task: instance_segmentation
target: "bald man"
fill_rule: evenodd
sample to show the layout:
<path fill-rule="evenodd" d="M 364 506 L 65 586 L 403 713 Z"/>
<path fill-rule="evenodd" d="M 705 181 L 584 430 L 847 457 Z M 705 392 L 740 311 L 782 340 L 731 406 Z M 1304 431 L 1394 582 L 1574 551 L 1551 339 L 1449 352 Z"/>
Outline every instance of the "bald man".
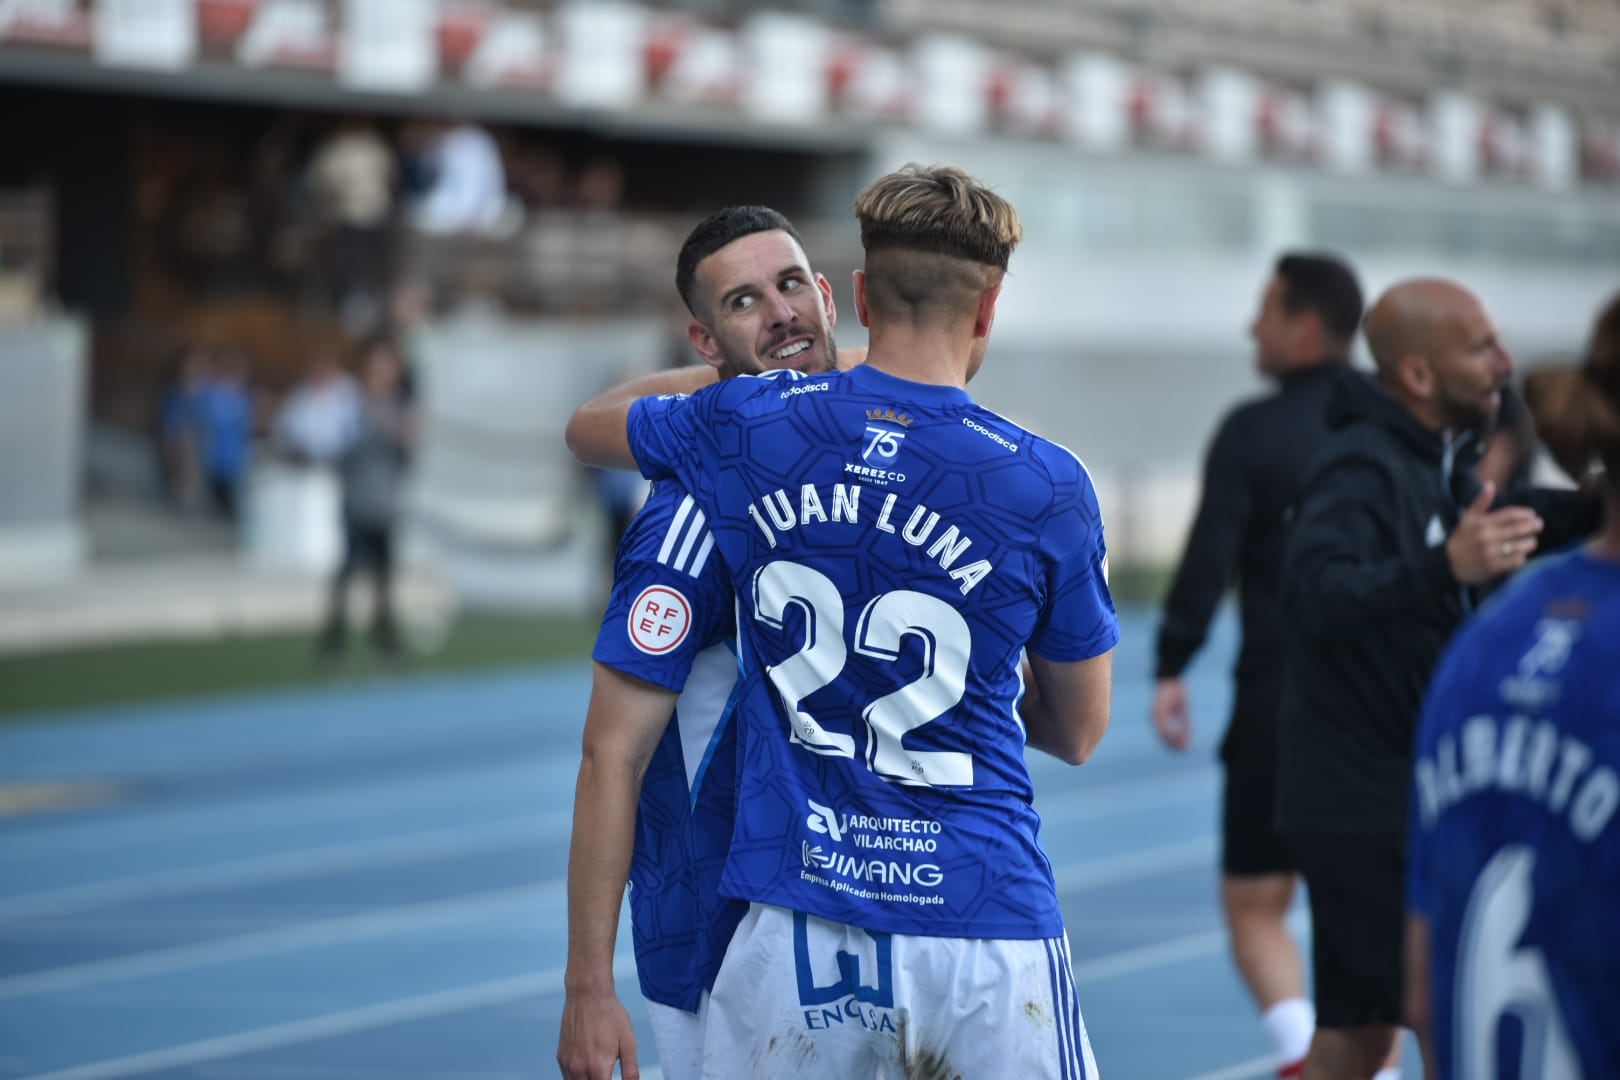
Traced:
<path fill-rule="evenodd" d="M 1425 688 L 1443 647 L 1474 607 L 1479 589 L 1519 569 L 1535 551 L 1596 529 L 1600 504 L 1565 493 L 1537 492 L 1500 499 L 1472 473 L 1479 439 L 1492 425 L 1514 365 L 1482 303 L 1466 289 L 1444 280 L 1414 280 L 1392 287 L 1370 309 L 1363 327 L 1377 366 L 1377 379 L 1344 381 L 1327 414 L 1334 433 L 1313 467 L 1287 543 L 1282 579 L 1283 611 L 1293 645 L 1280 727 L 1278 822 L 1307 883 L 1312 914 L 1317 1031 L 1300 1075 L 1307 1079 L 1389 1077 L 1402 1015 L 1403 865 L 1412 739 Z"/>

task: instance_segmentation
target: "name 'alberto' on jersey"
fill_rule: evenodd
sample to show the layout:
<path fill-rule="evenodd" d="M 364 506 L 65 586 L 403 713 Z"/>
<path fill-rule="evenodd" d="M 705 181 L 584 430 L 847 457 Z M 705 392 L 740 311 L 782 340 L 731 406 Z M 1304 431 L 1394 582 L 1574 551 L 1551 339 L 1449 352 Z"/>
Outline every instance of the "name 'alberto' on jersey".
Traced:
<path fill-rule="evenodd" d="M 1089 659 L 1113 648 L 1119 632 L 1108 586 L 1102 522 L 1090 477 L 1074 455 L 980 407 L 963 389 L 914 383 L 863 367 L 809 378 L 738 378 L 693 396 L 643 400 L 630 411 L 629 441 L 646 476 L 679 478 L 706 514 L 737 594 L 742 681 L 737 817 L 722 887 L 734 895 L 873 930 L 952 937 L 1029 938 L 1058 936 L 1063 929 L 1049 864 L 1040 848 L 1018 709 L 1022 650 L 1059 662 Z"/>
<path fill-rule="evenodd" d="M 1620 1076 L 1620 891 L 1620 612 L 1620 567 L 1575 551 L 1528 570 L 1458 635 L 1432 683 L 1417 741 L 1409 852 L 1409 907 L 1429 919 L 1436 1064 L 1442 1077 L 1514 1076 L 1567 1078 Z"/>

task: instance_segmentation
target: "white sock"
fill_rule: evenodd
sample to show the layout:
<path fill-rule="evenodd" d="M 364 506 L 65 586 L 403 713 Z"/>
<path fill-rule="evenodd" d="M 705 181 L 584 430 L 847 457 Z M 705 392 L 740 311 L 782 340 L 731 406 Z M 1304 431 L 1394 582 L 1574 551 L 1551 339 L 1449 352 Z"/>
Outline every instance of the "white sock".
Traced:
<path fill-rule="evenodd" d="M 1302 997 L 1282 1000 L 1270 1008 L 1262 1016 L 1265 1028 L 1270 1036 L 1277 1054 L 1283 1063 L 1290 1064 L 1304 1058 L 1308 1052 L 1315 1025 L 1315 1012 L 1311 1002 Z M 1386 1080 L 1381 1076 L 1376 1080 Z"/>
<path fill-rule="evenodd" d="M 1400 1080 L 1401 1076 L 1401 1070 L 1399 1066 L 1392 1066 L 1382 1069 L 1376 1073 L 1373 1080 Z"/>

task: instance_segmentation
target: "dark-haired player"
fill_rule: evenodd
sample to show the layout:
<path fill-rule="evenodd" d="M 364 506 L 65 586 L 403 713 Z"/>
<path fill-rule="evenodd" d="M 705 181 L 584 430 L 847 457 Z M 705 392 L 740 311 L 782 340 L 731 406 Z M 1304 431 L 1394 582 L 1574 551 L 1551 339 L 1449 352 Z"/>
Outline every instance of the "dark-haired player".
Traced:
<path fill-rule="evenodd" d="M 746 905 L 719 896 L 718 880 L 732 825 L 735 737 L 732 719 L 737 679 L 733 596 L 703 512 L 677 481 L 660 481 L 626 533 L 616 559 L 613 589 L 596 645 L 571 848 L 567 995 L 558 1055 L 566 1077 L 610 1077 L 616 1059 L 635 1076 L 635 1038 L 613 983 L 612 960 L 620 903 L 628 875 L 637 970 L 666 1078 L 695 1078 L 701 1069 L 703 1012 L 720 960 Z M 747 206 L 724 209 L 696 226 L 677 257 L 676 286 L 690 313 L 689 340 L 708 366 L 649 377 L 651 390 L 685 391 L 715 380 L 780 368 L 819 373 L 833 366 L 835 309 L 827 280 L 812 270 L 791 222 L 772 208 Z"/>
<path fill-rule="evenodd" d="M 1192 733 L 1183 671 L 1202 644 L 1218 603 L 1234 582 L 1238 588 L 1243 638 L 1235 675 L 1235 706 L 1220 750 L 1225 769 L 1221 893 L 1234 959 L 1260 1010 L 1285 1075 L 1291 1075 L 1306 1055 L 1314 1027 L 1314 1009 L 1306 996 L 1300 953 L 1285 925 L 1296 887 L 1297 868 L 1275 825 L 1277 746 L 1285 634 L 1279 600 L 1284 530 L 1313 458 L 1328 438 L 1327 405 L 1339 380 L 1361 378 L 1349 368 L 1348 357 L 1362 315 L 1362 294 L 1353 270 L 1340 259 L 1328 255 L 1288 254 L 1277 261 L 1251 328 L 1259 371 L 1278 384 L 1273 393 L 1232 410 L 1218 428 L 1206 457 L 1202 500 L 1167 602 L 1158 638 L 1153 725 L 1175 751 L 1187 748 Z"/>

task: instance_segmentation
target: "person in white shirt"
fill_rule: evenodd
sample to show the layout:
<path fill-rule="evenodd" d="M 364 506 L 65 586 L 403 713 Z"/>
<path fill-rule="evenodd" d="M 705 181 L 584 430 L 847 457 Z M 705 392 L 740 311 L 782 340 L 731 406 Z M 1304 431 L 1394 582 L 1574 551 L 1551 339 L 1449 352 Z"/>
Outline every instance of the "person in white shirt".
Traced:
<path fill-rule="evenodd" d="M 287 397 L 276 416 L 273 431 L 273 445 L 283 456 L 304 464 L 329 465 L 335 463 L 352 442 L 359 423 L 360 395 L 355 379 L 343 369 L 336 351 L 329 347 L 317 352 L 304 379 Z"/>

